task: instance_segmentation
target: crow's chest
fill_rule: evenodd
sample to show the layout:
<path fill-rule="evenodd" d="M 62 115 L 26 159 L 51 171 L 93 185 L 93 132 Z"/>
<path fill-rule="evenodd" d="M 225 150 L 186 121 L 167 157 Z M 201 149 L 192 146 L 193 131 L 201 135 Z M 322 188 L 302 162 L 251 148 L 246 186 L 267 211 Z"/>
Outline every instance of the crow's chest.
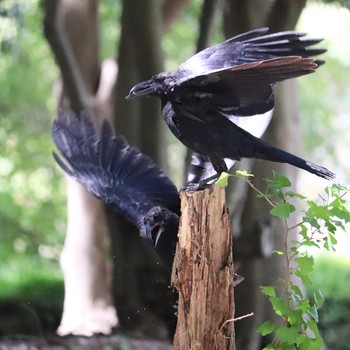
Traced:
<path fill-rule="evenodd" d="M 222 139 L 230 135 L 226 135 L 228 130 L 224 126 L 217 122 L 216 118 L 209 115 L 205 112 L 203 113 L 194 113 L 190 109 L 175 107 L 170 103 L 168 103 L 163 106 L 162 115 L 169 128 L 178 139 L 188 148 L 201 154 L 216 153 L 218 146 L 222 141 Z"/>

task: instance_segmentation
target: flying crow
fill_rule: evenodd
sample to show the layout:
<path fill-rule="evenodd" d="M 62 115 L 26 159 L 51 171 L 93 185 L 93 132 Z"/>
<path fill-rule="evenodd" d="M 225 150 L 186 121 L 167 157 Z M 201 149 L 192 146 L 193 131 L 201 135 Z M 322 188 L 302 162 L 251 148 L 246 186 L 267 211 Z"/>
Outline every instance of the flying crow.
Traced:
<path fill-rule="evenodd" d="M 209 178 L 217 178 L 221 172 L 228 171 L 227 159 L 235 161 L 245 158 L 255 158 L 290 164 L 327 179 L 334 178 L 334 174 L 325 168 L 274 147 L 249 133 L 234 123 L 234 118 L 263 114 L 272 110 L 274 106 L 274 86 L 281 81 L 312 73 L 322 62 L 308 57 L 323 53 L 325 50 L 312 47 L 322 40 L 304 38 L 305 34 L 289 31 L 266 35 L 268 28 L 260 28 L 237 36 L 200 52 L 182 64 L 175 73 L 164 72 L 153 76 L 150 80 L 142 82 L 132 88 L 127 99 L 142 96 L 155 96 L 161 99 L 162 107 L 162 116 L 172 132 L 189 149 L 199 154 L 197 158 L 211 162 L 215 175 Z"/>
<path fill-rule="evenodd" d="M 171 270 L 176 247 L 179 222 L 180 204 L 178 192 L 174 184 L 168 179 L 160 168 L 148 157 L 135 148 L 131 147 L 123 136 L 115 135 L 109 122 L 105 120 L 98 135 L 88 114 L 82 112 L 78 118 L 73 112 L 66 110 L 61 110 L 53 123 L 52 134 L 55 143 L 62 157 L 54 153 L 54 157 L 64 171 L 79 182 L 92 194 L 121 214 L 138 228 L 141 236 L 152 243 L 168 269 Z"/>

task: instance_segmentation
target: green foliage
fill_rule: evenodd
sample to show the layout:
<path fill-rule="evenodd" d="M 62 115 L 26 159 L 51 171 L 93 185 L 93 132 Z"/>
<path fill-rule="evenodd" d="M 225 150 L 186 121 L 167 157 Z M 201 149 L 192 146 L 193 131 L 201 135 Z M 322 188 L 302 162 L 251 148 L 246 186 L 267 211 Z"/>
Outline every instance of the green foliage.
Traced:
<path fill-rule="evenodd" d="M 104 24 L 100 26 L 100 31 L 101 39 L 100 43 L 101 47 L 101 56 L 104 58 L 115 57 L 116 49 L 119 44 L 119 34 L 121 31 L 121 1 L 109 0 L 105 0 L 99 3 L 99 9 L 100 21 Z"/>
<path fill-rule="evenodd" d="M 60 176 L 52 158 L 53 145 L 50 134 L 51 123 L 50 116 L 55 105 L 52 87 L 58 73 L 43 35 L 41 25 L 42 15 L 39 9 L 37 0 L 22 0 L 0 2 L 1 15 L 0 24 L 4 19 L 14 36 L 1 36 L 0 75 L 0 199 L 0 296 L 11 295 L 20 288 L 19 284 L 31 277 L 35 281 L 34 269 L 45 278 L 59 275 L 58 257 L 63 240 L 63 233 L 65 227 L 64 190 L 61 174 Z"/>
<path fill-rule="evenodd" d="M 313 273 L 311 275 L 311 279 L 316 288 L 321 288 L 325 298 L 331 298 L 335 300 L 341 300 L 348 299 L 350 302 L 350 297 L 349 293 L 350 289 L 350 261 L 340 257 L 325 255 L 327 254 L 322 254 L 315 259 L 315 264 Z M 342 278 L 338 278 L 339 275 Z"/>
<path fill-rule="evenodd" d="M 347 8 L 350 9 L 350 1 L 348 0 L 318 0 L 319 2 L 323 2 L 327 4 L 334 4 L 342 6 Z"/>
<path fill-rule="evenodd" d="M 264 335 L 274 332 L 275 340 L 265 349 L 313 349 L 317 350 L 322 347 L 323 341 L 319 332 L 317 323 L 319 322 L 318 309 L 323 305 L 324 299 L 320 290 L 313 286 L 310 275 L 314 269 L 314 258 L 308 254 L 307 249 L 311 246 L 320 249 L 333 250 L 337 242 L 335 235 L 337 229 L 345 230 L 345 224 L 350 221 L 349 203 L 343 198 L 349 191 L 343 186 L 335 184 L 325 189 L 325 196 L 320 197 L 320 204 L 308 200 L 300 194 L 286 190 L 290 185 L 289 180 L 279 174 L 274 173 L 273 178 L 267 180 L 268 187 L 265 197 L 274 208 L 269 212 L 285 221 L 285 250 L 283 255 L 287 272 L 286 278 L 282 282 L 282 291 L 278 294 L 271 294 L 271 289 L 262 289 L 263 293 L 267 295 L 276 314 L 282 318 L 283 323 L 279 324 L 270 322 L 262 324 L 259 329 L 260 333 Z M 289 203 L 291 199 L 297 199 L 307 206 L 301 222 L 290 228 L 287 218 L 295 211 L 295 206 Z M 299 288 L 295 281 L 295 277 L 299 278 L 302 285 L 310 290 L 309 296 Z M 298 229 L 298 239 L 290 241 L 290 232 Z"/>
<path fill-rule="evenodd" d="M 274 341 L 264 349 L 318 350 L 322 347 L 323 341 L 318 328 L 319 319 L 318 311 L 325 301 L 320 289 L 316 288 L 310 277 L 314 269 L 314 258 L 308 252 L 308 248 L 312 247 L 317 249 L 334 250 L 337 243 L 336 230 L 345 230 L 345 225 L 350 222 L 350 204 L 345 198 L 349 190 L 344 186 L 337 184 L 326 187 L 324 196 L 320 196 L 320 203 L 308 200 L 298 193 L 289 190 L 291 183 L 286 177 L 274 172 L 273 177 L 266 180 L 267 190 L 263 193 L 255 187 L 247 175 L 237 174 L 233 175 L 243 178 L 254 190 L 258 192 L 258 196 L 264 198 L 272 207 L 270 213 L 284 221 L 285 248 L 283 252 L 279 251 L 278 255 L 283 259 L 286 269 L 286 277 L 275 286 L 267 286 L 261 287 L 261 291 L 268 297 L 274 311 L 280 318 L 281 322 L 265 321 L 257 330 L 264 336 L 274 333 Z M 290 216 L 295 210 L 295 205 L 291 204 L 290 200 L 301 202 L 306 209 L 303 213 L 302 220 L 296 225 L 290 226 L 288 220 Z M 226 185 L 229 175 L 223 174 L 218 181 L 219 186 Z M 297 230 L 298 240 L 290 240 L 291 232 Z M 300 283 L 309 290 L 308 294 L 299 287 Z"/>
<path fill-rule="evenodd" d="M 247 178 L 252 177 L 254 176 L 246 171 L 238 170 L 234 173 L 236 174 L 231 174 L 224 172 L 222 172 L 219 178 L 216 182 L 215 185 L 219 186 L 220 187 L 226 187 L 228 184 L 228 179 L 231 177 L 237 177 L 245 179 L 249 179 Z"/>
<path fill-rule="evenodd" d="M 350 336 L 349 331 L 350 323 L 348 317 L 350 310 L 350 297 L 349 293 L 350 287 L 350 261 L 342 257 L 336 256 L 329 254 L 321 254 L 315 260 L 315 267 L 311 277 L 312 283 L 316 289 L 321 289 L 325 298 L 323 307 L 319 312 L 319 325 L 320 331 L 328 348 L 334 350 L 341 350 L 350 349 Z"/>

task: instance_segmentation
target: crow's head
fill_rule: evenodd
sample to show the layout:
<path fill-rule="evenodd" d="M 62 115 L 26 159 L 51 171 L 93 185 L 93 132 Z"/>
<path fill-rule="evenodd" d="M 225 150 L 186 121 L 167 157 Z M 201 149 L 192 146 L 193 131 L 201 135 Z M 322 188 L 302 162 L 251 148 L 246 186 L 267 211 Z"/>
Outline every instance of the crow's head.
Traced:
<path fill-rule="evenodd" d="M 165 72 L 163 72 L 154 76 L 150 79 L 137 84 L 131 89 L 128 96 L 126 96 L 126 99 L 129 99 L 137 97 L 148 96 L 153 96 L 160 97 L 165 94 L 170 90 L 173 85 L 174 80 L 174 74 Z"/>
<path fill-rule="evenodd" d="M 171 271 L 176 248 L 178 228 L 179 226 L 179 216 L 164 207 L 156 206 L 148 211 L 144 217 L 144 236 L 154 244 L 155 251 L 156 251 L 169 271 Z"/>
<path fill-rule="evenodd" d="M 176 238 L 178 229 L 179 219 L 177 215 L 165 208 L 156 206 L 151 209 L 147 213 L 144 218 L 145 232 L 147 238 L 153 241 L 155 247 L 157 246 L 164 232 L 166 232 L 166 236 L 173 236 Z"/>

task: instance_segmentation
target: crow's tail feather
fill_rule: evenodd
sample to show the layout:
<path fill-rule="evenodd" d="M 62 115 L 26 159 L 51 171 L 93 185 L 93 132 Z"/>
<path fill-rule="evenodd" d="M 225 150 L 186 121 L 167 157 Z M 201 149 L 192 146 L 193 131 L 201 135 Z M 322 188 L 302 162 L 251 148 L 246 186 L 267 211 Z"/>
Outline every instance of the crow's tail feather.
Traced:
<path fill-rule="evenodd" d="M 277 162 L 283 163 L 287 163 L 307 171 L 320 177 L 324 178 L 328 180 L 334 179 L 336 175 L 332 172 L 326 168 L 306 160 L 287 152 L 272 146 L 269 150 L 257 158 L 265 159 Z"/>

